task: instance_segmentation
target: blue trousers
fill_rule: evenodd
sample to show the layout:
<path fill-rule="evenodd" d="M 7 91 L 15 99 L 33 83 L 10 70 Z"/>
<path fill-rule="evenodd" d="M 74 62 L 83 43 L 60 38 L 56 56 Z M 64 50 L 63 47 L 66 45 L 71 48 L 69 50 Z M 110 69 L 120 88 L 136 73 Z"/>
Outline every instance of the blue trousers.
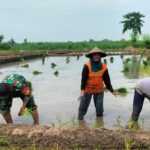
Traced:
<path fill-rule="evenodd" d="M 103 114 L 104 109 L 103 108 L 103 103 L 104 93 L 102 92 L 100 93 L 95 94 L 87 93 L 81 98 L 79 107 L 78 112 L 78 118 L 79 120 L 83 120 L 84 117 L 87 112 L 89 105 L 91 101 L 92 95 L 93 95 L 94 104 L 96 109 L 96 115 L 98 116 L 102 116 Z"/>
<path fill-rule="evenodd" d="M 139 117 L 139 115 L 142 109 L 145 96 L 142 95 L 135 90 L 134 95 L 133 105 L 132 118 L 133 121 L 137 121 Z"/>

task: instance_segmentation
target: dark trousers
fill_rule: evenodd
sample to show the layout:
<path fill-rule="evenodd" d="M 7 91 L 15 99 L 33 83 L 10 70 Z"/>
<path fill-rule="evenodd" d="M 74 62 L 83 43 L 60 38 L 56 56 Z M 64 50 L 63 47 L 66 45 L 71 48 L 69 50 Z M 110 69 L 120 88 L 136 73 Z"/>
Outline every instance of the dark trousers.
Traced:
<path fill-rule="evenodd" d="M 133 121 L 137 121 L 139 117 L 139 115 L 142 109 L 145 96 L 142 95 L 135 90 L 134 95 L 133 105 L 132 118 Z"/>
<path fill-rule="evenodd" d="M 103 101 L 104 93 L 102 92 L 100 93 L 95 94 L 87 93 L 81 98 L 79 107 L 78 112 L 78 119 L 81 120 L 82 120 L 87 112 L 89 105 L 91 101 L 92 95 L 93 95 L 94 104 L 96 109 L 96 115 L 98 116 L 102 116 L 103 114 L 103 110 L 104 112 L 103 107 Z"/>

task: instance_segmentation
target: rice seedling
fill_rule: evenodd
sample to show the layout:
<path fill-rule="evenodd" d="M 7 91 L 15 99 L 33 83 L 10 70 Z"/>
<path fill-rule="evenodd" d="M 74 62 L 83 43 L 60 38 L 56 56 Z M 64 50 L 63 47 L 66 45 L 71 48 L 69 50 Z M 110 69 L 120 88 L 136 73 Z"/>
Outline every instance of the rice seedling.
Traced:
<path fill-rule="evenodd" d="M 117 121 L 117 126 L 120 130 L 122 128 L 121 123 L 120 117 L 121 118 L 119 115 L 116 119 Z"/>
<path fill-rule="evenodd" d="M 0 133 L 0 148 L 4 147 L 4 150 L 5 150 L 6 147 L 12 150 L 15 150 L 14 146 L 12 145 L 10 141 L 9 141 L 5 135 L 1 135 Z"/>
<path fill-rule="evenodd" d="M 65 126 L 72 127 L 74 127 L 78 125 L 78 122 L 75 116 L 71 116 L 69 121 L 65 122 Z"/>
<path fill-rule="evenodd" d="M 128 130 L 135 131 L 139 128 L 138 123 L 134 121 L 130 118 L 128 123 L 128 127 L 130 129 Z"/>
<path fill-rule="evenodd" d="M 131 150 L 134 144 L 133 139 L 132 141 L 131 137 L 127 136 L 124 137 L 125 145 L 125 150 Z"/>
<path fill-rule="evenodd" d="M 120 94 L 127 94 L 128 91 L 127 90 L 125 87 L 121 87 L 119 88 L 114 90 Z"/>
<path fill-rule="evenodd" d="M 125 63 L 124 63 L 123 67 L 123 71 L 121 72 L 128 73 L 129 71 L 129 64 Z"/>
<path fill-rule="evenodd" d="M 123 59 L 124 57 L 123 53 L 122 55 L 121 53 L 120 58 Z"/>
<path fill-rule="evenodd" d="M 63 124 L 61 116 L 57 114 L 56 116 L 58 125 L 59 127 L 63 127 L 64 123 Z"/>
<path fill-rule="evenodd" d="M 113 63 L 114 62 L 114 58 L 112 57 L 110 57 L 110 63 Z"/>
<path fill-rule="evenodd" d="M 50 123 L 50 126 L 53 127 L 61 127 L 59 128 L 64 127 L 74 127 L 78 125 L 78 122 L 75 116 L 71 116 L 69 120 L 67 121 L 63 121 L 60 115 L 57 114 L 56 117 L 57 121 L 55 124 L 54 122 Z"/>
<path fill-rule="evenodd" d="M 28 64 L 24 64 L 20 66 L 24 68 L 29 68 L 29 65 Z"/>
<path fill-rule="evenodd" d="M 33 71 L 32 74 L 34 75 L 38 75 L 43 73 L 38 71 L 37 71 Z"/>
<path fill-rule="evenodd" d="M 0 145 L 2 146 L 6 146 L 10 145 L 10 143 L 4 135 L 0 135 Z"/>
<path fill-rule="evenodd" d="M 21 63 L 25 63 L 25 59 L 23 58 L 21 58 Z"/>
<path fill-rule="evenodd" d="M 31 116 L 33 111 L 31 109 L 27 108 L 25 108 L 24 115 L 27 116 Z"/>
<path fill-rule="evenodd" d="M 121 72 L 126 72 L 124 73 L 129 72 L 129 68 L 130 69 L 132 64 L 129 62 L 131 62 L 131 58 L 125 58 L 127 59 L 123 60 L 123 71 Z"/>
<path fill-rule="evenodd" d="M 141 129 L 143 132 L 144 130 L 144 118 L 142 118 Z"/>
<path fill-rule="evenodd" d="M 99 124 L 96 122 L 92 125 L 92 127 L 93 129 L 100 128 Z"/>
<path fill-rule="evenodd" d="M 77 58 L 75 59 L 79 60 L 80 59 L 80 55 L 77 55 Z"/>
<path fill-rule="evenodd" d="M 59 145 L 58 143 L 54 143 L 54 146 L 49 150 L 60 150 Z"/>
<path fill-rule="evenodd" d="M 45 63 L 45 60 L 46 56 L 44 53 L 42 56 L 42 65 L 46 64 Z"/>
<path fill-rule="evenodd" d="M 140 73 L 142 76 L 146 76 L 150 74 L 150 66 L 148 65 L 146 66 L 141 66 L 140 69 Z"/>
<path fill-rule="evenodd" d="M 79 148 L 79 144 L 75 144 L 75 145 L 74 149 L 77 150 L 82 150 Z"/>
<path fill-rule="evenodd" d="M 35 141 L 33 141 L 31 146 L 32 150 L 36 150 L 36 145 Z"/>
<path fill-rule="evenodd" d="M 54 74 L 57 78 L 59 74 L 59 72 L 57 71 L 55 71 Z"/>
<path fill-rule="evenodd" d="M 127 58 L 122 62 L 127 63 L 131 62 L 131 58 Z"/>
<path fill-rule="evenodd" d="M 100 146 L 95 146 L 94 150 L 101 150 Z"/>
<path fill-rule="evenodd" d="M 51 65 L 51 67 L 52 69 L 56 67 L 57 65 L 56 64 L 52 62 Z"/>
<path fill-rule="evenodd" d="M 107 59 L 104 59 L 104 63 L 107 64 Z"/>
<path fill-rule="evenodd" d="M 54 128 L 56 127 L 56 125 L 53 121 L 51 124 L 50 122 L 50 126 Z"/>
<path fill-rule="evenodd" d="M 66 58 L 66 64 L 69 64 L 70 62 L 70 57 L 68 55 Z"/>
<path fill-rule="evenodd" d="M 144 66 L 147 66 L 148 64 L 148 62 L 144 60 L 143 61 Z"/>

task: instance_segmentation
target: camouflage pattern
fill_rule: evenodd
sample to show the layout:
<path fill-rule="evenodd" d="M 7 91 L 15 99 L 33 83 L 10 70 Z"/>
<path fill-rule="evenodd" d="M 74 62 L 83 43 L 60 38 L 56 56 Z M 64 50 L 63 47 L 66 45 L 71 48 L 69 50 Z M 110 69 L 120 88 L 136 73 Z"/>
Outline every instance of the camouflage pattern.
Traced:
<path fill-rule="evenodd" d="M 4 83 L 8 83 L 12 84 L 15 88 L 16 90 L 20 90 L 23 86 L 25 86 L 27 81 L 26 80 L 22 75 L 14 74 L 6 76 L 3 80 Z"/>
<path fill-rule="evenodd" d="M 10 74 L 12 75 L 7 75 L 3 80 L 2 82 L 4 83 L 8 83 L 13 85 L 14 86 L 14 90 L 17 92 L 21 92 L 21 89 L 26 85 L 30 83 L 21 75 L 15 74 Z M 11 93 L 11 97 L 9 97 L 5 99 L 0 99 L 0 113 L 3 114 L 8 111 L 9 111 L 12 105 L 12 98 L 17 97 L 15 96 Z M 28 100 L 28 103 L 26 107 L 27 108 L 31 110 L 33 110 L 37 108 L 36 104 L 34 102 L 34 98 L 32 94 L 32 92 L 30 95 L 26 96 L 24 95 L 23 97 L 19 97 L 23 100 L 21 101 Z"/>

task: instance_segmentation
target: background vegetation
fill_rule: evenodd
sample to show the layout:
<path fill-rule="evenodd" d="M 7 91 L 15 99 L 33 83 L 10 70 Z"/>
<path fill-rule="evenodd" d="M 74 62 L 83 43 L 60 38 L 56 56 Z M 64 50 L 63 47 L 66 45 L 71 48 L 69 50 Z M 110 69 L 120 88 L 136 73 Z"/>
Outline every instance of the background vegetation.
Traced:
<path fill-rule="evenodd" d="M 55 51 L 62 52 L 69 52 L 73 51 L 74 52 L 78 52 L 82 51 L 83 52 L 91 49 L 96 46 L 104 50 L 105 51 L 121 51 L 125 48 L 131 46 L 132 46 L 132 41 L 130 40 L 127 41 L 123 39 L 119 41 L 114 41 L 106 39 L 105 39 L 101 41 L 96 41 L 92 39 L 91 39 L 88 41 L 74 42 L 70 41 L 66 42 L 29 42 L 26 40 L 25 39 L 22 43 L 18 43 L 13 39 L 7 42 L 3 42 L 4 35 L 0 35 L 0 51 L 6 50 L 21 51 L 46 51 L 57 52 Z M 142 39 L 144 40 L 138 40 L 134 46 L 140 48 L 149 48 L 150 46 L 150 36 L 148 35 L 147 35 Z"/>

